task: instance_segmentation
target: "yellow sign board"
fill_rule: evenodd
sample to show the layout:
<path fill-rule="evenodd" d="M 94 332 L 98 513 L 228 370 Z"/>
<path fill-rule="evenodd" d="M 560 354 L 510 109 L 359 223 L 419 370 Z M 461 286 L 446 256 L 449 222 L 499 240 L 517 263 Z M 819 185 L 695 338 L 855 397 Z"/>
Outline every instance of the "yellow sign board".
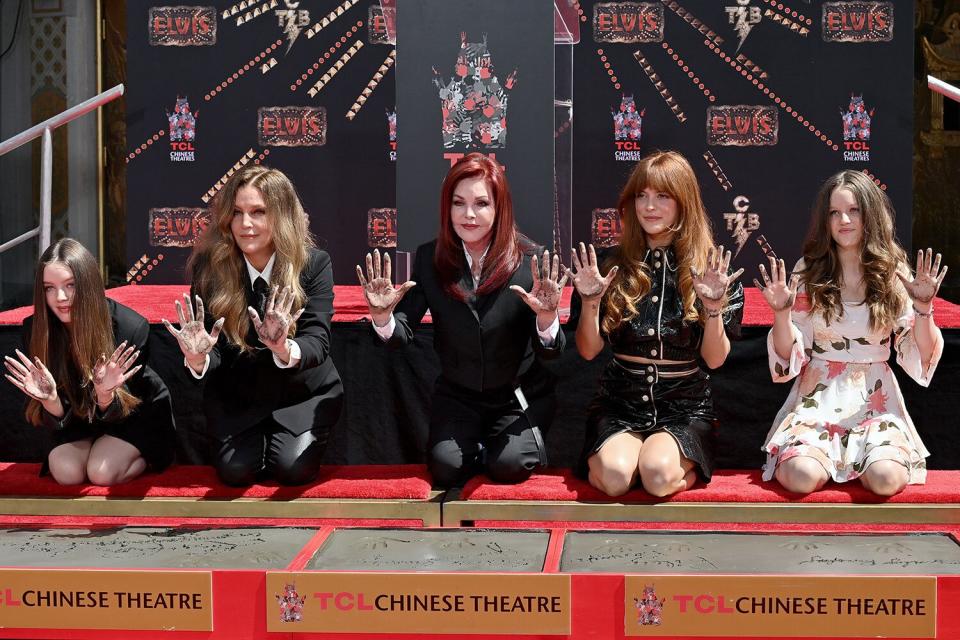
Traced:
<path fill-rule="evenodd" d="M 328 573 L 268 572 L 266 588 L 266 617 L 268 632 L 319 632 L 493 634 L 568 635 L 571 628 L 570 595 L 570 575 L 357 573 Z"/>
<path fill-rule="evenodd" d="M 722 637 L 892 637 L 936 638 L 936 578 L 931 576 L 844 576 L 642 575 L 627 575 L 624 584 L 626 636 L 689 636 L 704 635 Z"/>
<path fill-rule="evenodd" d="M 212 592 L 210 571 L 151 571 L 0 569 L 0 628 L 64 629 L 169 630 L 212 631 Z"/>

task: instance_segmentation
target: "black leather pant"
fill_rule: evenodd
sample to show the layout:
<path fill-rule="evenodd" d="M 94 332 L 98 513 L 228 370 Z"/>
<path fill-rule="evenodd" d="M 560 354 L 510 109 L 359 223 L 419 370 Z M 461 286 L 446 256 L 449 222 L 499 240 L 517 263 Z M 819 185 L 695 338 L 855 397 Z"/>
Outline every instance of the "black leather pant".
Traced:
<path fill-rule="evenodd" d="M 317 427 L 296 436 L 269 417 L 257 425 L 221 442 L 216 457 L 215 465 L 220 481 L 232 486 L 248 486 L 260 480 L 272 478 L 282 485 L 304 485 L 316 478 L 327 443 L 329 427 Z"/>

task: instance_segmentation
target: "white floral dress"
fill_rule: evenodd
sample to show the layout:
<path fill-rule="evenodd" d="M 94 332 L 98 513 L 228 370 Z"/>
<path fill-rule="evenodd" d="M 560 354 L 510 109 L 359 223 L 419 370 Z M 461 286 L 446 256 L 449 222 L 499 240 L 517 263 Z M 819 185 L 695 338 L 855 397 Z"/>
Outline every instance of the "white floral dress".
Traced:
<path fill-rule="evenodd" d="M 861 304 L 844 303 L 844 316 L 827 325 L 821 315 L 795 310 L 792 315 L 794 343 L 789 361 L 780 358 L 773 347 L 772 329 L 767 342 L 770 370 L 774 382 L 786 382 L 798 376 L 769 433 L 763 450 L 768 454 L 762 478 L 770 481 L 779 462 L 798 456 L 811 456 L 821 463 L 835 482 L 854 480 L 875 460 L 893 459 L 907 467 L 910 484 L 923 484 L 926 476 L 925 458 L 929 455 L 908 414 L 896 379 L 888 363 L 891 333 L 897 362 L 909 376 L 922 386 L 928 386 L 942 353 L 943 340 L 937 335 L 933 354 L 927 366 L 923 366 L 913 332 L 915 313 L 908 301 L 908 310 L 898 319 L 895 327 L 876 331 L 870 328 L 868 306 Z"/>

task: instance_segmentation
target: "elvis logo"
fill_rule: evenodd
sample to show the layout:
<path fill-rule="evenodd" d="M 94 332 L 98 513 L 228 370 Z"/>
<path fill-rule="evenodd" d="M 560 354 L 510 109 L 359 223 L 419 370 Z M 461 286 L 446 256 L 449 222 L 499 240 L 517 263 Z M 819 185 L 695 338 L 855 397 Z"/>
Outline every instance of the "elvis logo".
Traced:
<path fill-rule="evenodd" d="M 388 129 L 388 138 L 390 151 L 389 156 L 391 161 L 396 161 L 397 157 L 397 111 L 386 110 Z"/>
<path fill-rule="evenodd" d="M 283 595 L 275 594 L 276 599 L 279 605 L 281 622 L 285 623 L 290 622 L 295 623 L 303 621 L 303 610 L 306 599 L 306 596 L 301 596 L 297 591 L 294 583 L 285 584 Z"/>
<path fill-rule="evenodd" d="M 434 81 L 441 103 L 443 147 L 449 149 L 461 144 L 470 149 L 507 147 L 507 112 L 509 93 L 516 85 L 517 70 L 513 69 L 502 84 L 496 74 L 485 34 L 481 43 L 467 43 L 465 31 L 460 33 L 461 45 L 453 76 L 448 82 L 443 80 L 434 67 Z"/>
<path fill-rule="evenodd" d="M 174 207 L 172 208 L 154 208 L 149 210 L 148 215 L 149 242 L 150 246 L 186 248 L 192 246 L 209 223 L 209 213 L 206 208 Z"/>
<path fill-rule="evenodd" d="M 613 2 L 594 4 L 593 23 L 594 38 L 595 42 L 626 43 L 661 42 L 664 37 L 664 10 L 662 4 L 641 2 Z"/>
<path fill-rule="evenodd" d="M 761 11 L 759 6 L 755 6 L 749 5 L 749 0 L 736 0 L 737 6 L 726 6 L 725 9 L 728 19 L 728 23 L 732 26 L 738 38 L 739 43 L 736 51 L 738 52 L 743 45 L 752 28 L 761 21 Z"/>
<path fill-rule="evenodd" d="M 379 4 L 375 4 L 370 6 L 368 10 L 368 42 L 371 44 L 396 44 L 396 7 L 384 7 Z"/>
<path fill-rule="evenodd" d="M 173 112 L 166 111 L 169 128 L 170 160 L 176 162 L 195 162 L 195 154 L 196 128 L 199 111 L 191 112 L 187 96 L 177 96 Z"/>
<path fill-rule="evenodd" d="M 733 200 L 733 207 L 737 211 L 723 214 L 726 227 L 737 247 L 734 257 L 738 255 L 746 244 L 752 232 L 757 230 L 760 225 L 759 214 L 748 212 L 750 205 L 750 201 L 746 196 L 738 195 Z"/>
<path fill-rule="evenodd" d="M 822 7 L 822 37 L 825 42 L 847 42 L 854 43 L 891 41 L 893 37 L 894 23 L 894 3 L 887 1 L 838 1 L 834 2 L 825 2 Z"/>
<path fill-rule="evenodd" d="M 148 41 L 151 46 L 208 46 L 215 45 L 217 40 L 217 16 L 215 7 L 187 6 L 163 6 L 149 8 L 148 17 Z"/>
<path fill-rule="evenodd" d="M 642 121 L 645 113 L 645 109 L 638 112 L 633 96 L 624 95 L 618 108 L 611 110 L 614 126 L 615 160 L 636 162 L 641 159 L 640 144 L 642 133 Z"/>
<path fill-rule="evenodd" d="M 591 232 L 592 230 L 592 243 L 599 248 L 614 246 L 618 244 L 622 231 L 621 221 L 619 211 L 614 208 L 599 208 L 592 211 Z"/>
<path fill-rule="evenodd" d="M 397 232 L 397 210 L 394 208 L 374 208 L 368 210 L 367 239 L 368 246 L 372 248 L 392 248 L 396 247 Z"/>
<path fill-rule="evenodd" d="M 777 108 L 769 105 L 722 105 L 708 107 L 706 126 L 708 144 L 714 146 L 768 146 L 777 144 L 779 124 Z"/>
<path fill-rule="evenodd" d="M 274 12 L 277 17 L 278 25 L 282 28 L 287 40 L 287 47 L 285 53 L 289 53 L 290 49 L 304 28 L 310 24 L 310 15 L 308 10 L 299 8 L 300 1 L 294 2 L 290 0 L 284 0 L 285 9 L 279 9 Z"/>
<path fill-rule="evenodd" d="M 257 127 L 259 144 L 263 146 L 285 146 L 289 147 L 322 146 L 326 141 L 327 123 L 325 107 L 319 107 L 285 106 L 287 107 L 262 107 L 258 109 Z"/>
<path fill-rule="evenodd" d="M 637 612 L 637 624 L 643 626 L 649 626 L 654 625 L 658 626 L 662 624 L 662 614 L 665 598 L 658 599 L 653 586 L 644 585 L 643 594 L 638 598 L 634 597 L 634 606 Z"/>
<path fill-rule="evenodd" d="M 861 95 L 857 96 L 851 93 L 849 105 L 846 110 L 841 109 L 843 129 L 844 151 L 844 160 L 868 162 L 870 158 L 870 149 L 869 142 L 871 135 L 871 122 L 875 109 L 868 110 Z"/>

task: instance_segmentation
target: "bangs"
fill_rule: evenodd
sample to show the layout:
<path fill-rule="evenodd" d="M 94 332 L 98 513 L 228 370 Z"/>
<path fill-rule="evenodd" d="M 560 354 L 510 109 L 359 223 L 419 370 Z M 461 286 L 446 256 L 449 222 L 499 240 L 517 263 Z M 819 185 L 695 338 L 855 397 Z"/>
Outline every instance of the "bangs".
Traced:
<path fill-rule="evenodd" d="M 667 162 L 657 161 L 662 159 L 656 158 L 637 174 L 636 183 L 634 186 L 634 197 L 648 187 L 658 192 L 668 193 L 673 199 L 679 199 L 675 187 L 671 182 L 668 177 L 670 169 Z"/>

